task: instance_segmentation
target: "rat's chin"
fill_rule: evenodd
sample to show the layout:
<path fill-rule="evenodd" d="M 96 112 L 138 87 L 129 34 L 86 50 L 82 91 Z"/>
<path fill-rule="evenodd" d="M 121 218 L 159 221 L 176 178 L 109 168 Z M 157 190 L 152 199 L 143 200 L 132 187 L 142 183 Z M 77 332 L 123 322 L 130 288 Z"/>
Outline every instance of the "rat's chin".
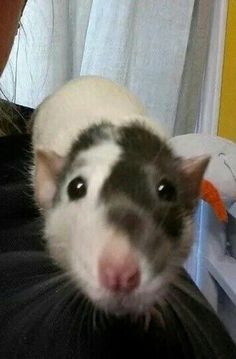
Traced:
<path fill-rule="evenodd" d="M 92 301 L 97 308 L 109 314 L 118 316 L 129 315 L 141 315 L 146 313 L 153 305 L 155 301 L 153 296 L 146 294 L 142 293 L 122 294 L 108 293 L 104 293 L 99 296 L 92 297 L 94 296 L 89 295 L 90 300 Z"/>
<path fill-rule="evenodd" d="M 131 315 L 139 315 L 143 314 L 148 311 L 148 310 L 151 306 L 151 302 L 149 305 L 145 304 L 145 305 L 141 302 L 137 300 L 134 301 L 133 299 L 129 298 L 121 298 L 117 299 L 113 299 L 102 302 L 98 301 L 94 304 L 102 310 L 110 314 L 118 316 Z"/>

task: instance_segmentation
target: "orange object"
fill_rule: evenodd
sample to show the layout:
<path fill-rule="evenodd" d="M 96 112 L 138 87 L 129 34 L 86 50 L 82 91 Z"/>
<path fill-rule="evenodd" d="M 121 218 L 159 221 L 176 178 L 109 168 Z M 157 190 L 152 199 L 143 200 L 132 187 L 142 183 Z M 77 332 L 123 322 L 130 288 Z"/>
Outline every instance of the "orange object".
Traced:
<path fill-rule="evenodd" d="M 223 201 L 218 190 L 216 188 L 210 181 L 204 179 L 202 182 L 201 189 L 201 193 L 200 195 L 203 200 L 209 203 L 212 207 L 218 219 L 224 222 L 228 222 L 228 217 L 226 209 Z"/>

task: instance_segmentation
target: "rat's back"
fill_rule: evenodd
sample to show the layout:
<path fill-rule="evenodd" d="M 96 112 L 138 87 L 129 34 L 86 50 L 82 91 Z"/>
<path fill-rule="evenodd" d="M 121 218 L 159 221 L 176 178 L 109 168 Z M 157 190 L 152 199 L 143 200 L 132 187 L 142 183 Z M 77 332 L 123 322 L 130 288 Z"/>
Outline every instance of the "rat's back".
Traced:
<path fill-rule="evenodd" d="M 116 125 L 122 125 L 131 119 L 136 119 L 146 123 L 155 131 L 159 134 L 163 132 L 158 124 L 151 120 L 147 115 L 146 111 L 140 101 L 125 88 L 117 84 L 110 80 L 96 76 L 82 76 L 77 79 L 70 81 L 49 97 L 42 103 L 36 112 L 33 135 L 34 148 L 46 151 L 53 151 L 62 157 L 66 156 L 73 141 L 77 138 L 81 131 L 103 120 L 111 122 Z"/>

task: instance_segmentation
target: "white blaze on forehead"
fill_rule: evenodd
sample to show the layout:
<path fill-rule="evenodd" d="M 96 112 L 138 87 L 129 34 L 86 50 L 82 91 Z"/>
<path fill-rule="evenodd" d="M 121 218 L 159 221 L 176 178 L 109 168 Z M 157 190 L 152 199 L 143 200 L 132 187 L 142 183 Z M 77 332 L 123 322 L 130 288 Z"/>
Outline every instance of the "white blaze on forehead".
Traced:
<path fill-rule="evenodd" d="M 120 146 L 111 140 L 108 140 L 93 146 L 87 150 L 81 151 L 73 163 L 73 167 L 72 172 L 68 174 L 68 179 L 67 181 L 78 175 L 82 176 L 87 181 L 88 185 L 87 201 L 90 197 L 93 201 L 94 200 L 106 179 L 110 174 L 114 165 L 116 164 L 119 159 L 122 152 Z"/>
<path fill-rule="evenodd" d="M 119 159 L 121 152 L 121 148 L 115 143 L 111 141 L 105 141 L 79 153 L 73 164 L 72 171 L 68 173 L 61 191 L 60 199 L 54 208 L 49 211 L 46 220 L 46 235 L 48 239 L 49 248 L 53 257 L 59 261 L 62 265 L 70 266 L 71 258 L 77 257 L 79 262 L 82 254 L 82 260 L 88 261 L 93 267 L 93 272 L 95 271 L 96 263 L 96 259 L 100 252 L 105 240 L 109 237 L 108 232 L 110 231 L 107 225 L 105 215 L 105 209 L 103 205 L 97 203 L 102 185 L 110 174 L 114 165 Z M 67 189 L 68 184 L 77 176 L 83 177 L 87 184 L 87 191 L 86 196 L 78 200 L 72 201 L 68 198 Z"/>

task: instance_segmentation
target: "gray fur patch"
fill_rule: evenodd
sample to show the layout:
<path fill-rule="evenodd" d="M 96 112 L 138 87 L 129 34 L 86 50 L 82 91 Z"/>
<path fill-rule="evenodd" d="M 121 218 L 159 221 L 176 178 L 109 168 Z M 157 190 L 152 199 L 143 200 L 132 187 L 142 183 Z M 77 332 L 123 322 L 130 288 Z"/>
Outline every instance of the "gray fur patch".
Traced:
<path fill-rule="evenodd" d="M 133 122 L 126 126 L 116 127 L 106 121 L 100 124 L 92 126 L 81 134 L 78 139 L 73 145 L 65 167 L 59 181 L 59 186 L 64 182 L 66 175 L 70 172 L 78 158 L 79 153 L 106 141 L 113 141 L 119 145 L 122 151 L 121 157 L 114 165 L 110 174 L 103 184 L 100 195 L 100 201 L 106 205 L 107 211 L 107 220 L 119 229 L 126 232 L 133 245 L 142 251 L 153 265 L 154 271 L 159 271 L 165 265 L 159 261 L 155 262 L 163 241 L 168 241 L 173 247 L 178 246 L 184 231 L 185 219 L 192 214 L 185 194 L 183 175 L 180 170 L 180 159 L 176 158 L 165 142 L 140 123 Z M 159 197 L 157 187 L 163 179 L 169 181 L 175 190 L 177 196 L 171 201 L 166 201 Z M 58 194 L 56 201 L 60 199 Z"/>

